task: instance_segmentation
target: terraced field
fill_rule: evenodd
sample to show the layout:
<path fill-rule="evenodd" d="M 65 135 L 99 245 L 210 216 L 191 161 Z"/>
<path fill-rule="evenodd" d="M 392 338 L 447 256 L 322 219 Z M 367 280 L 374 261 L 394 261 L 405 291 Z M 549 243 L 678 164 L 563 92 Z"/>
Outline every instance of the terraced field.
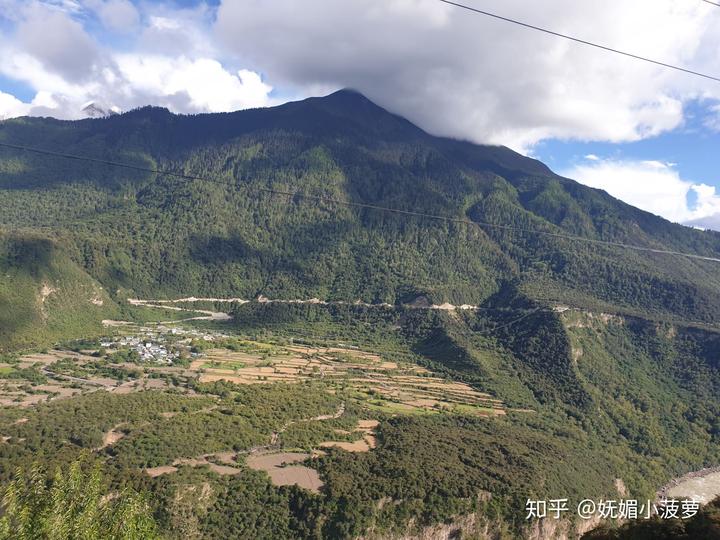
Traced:
<path fill-rule="evenodd" d="M 190 397 L 213 391 L 213 385 L 196 385 L 224 380 L 240 385 L 232 392 L 244 395 L 314 393 L 321 403 L 334 403 L 329 409 L 323 405 L 312 414 L 296 416 L 285 410 L 286 421 L 267 420 L 258 431 L 243 423 L 244 398 L 237 402 L 227 396 L 222 406 L 217 402 L 184 412 L 174 409 L 157 413 L 149 420 L 133 421 L 132 415 L 115 419 L 103 426 L 102 436 L 93 436 L 93 454 L 126 461 L 128 466 L 152 478 L 163 476 L 173 477 L 182 469 L 204 469 L 223 477 L 235 477 L 248 468 L 266 472 L 272 485 L 296 485 L 317 493 L 323 485 L 312 460 L 338 451 L 360 454 L 376 451 L 381 441 L 380 418 L 451 413 L 479 416 L 505 415 L 504 403 L 461 382 L 441 378 L 422 366 L 399 359 L 391 353 L 374 353 L 347 346 L 306 346 L 275 340 L 256 340 L 179 327 L 126 325 L 108 330 L 111 335 L 94 343 L 72 344 L 40 353 L 24 354 L 0 366 L 0 402 L 28 408 L 28 416 L 42 402 L 53 402 L 73 397 L 88 400 L 93 396 L 134 394 L 141 400 L 146 389 Z M 138 448 L 165 448 L 170 433 L 179 426 L 186 433 L 192 423 L 201 434 L 187 447 L 181 445 L 174 451 L 162 452 L 164 457 L 136 456 Z M 217 440 L 208 442 L 204 427 L 209 422 L 216 423 Z M 239 428 L 246 430 L 247 437 L 237 437 Z"/>
<path fill-rule="evenodd" d="M 503 415 L 505 411 L 502 401 L 488 394 L 479 392 L 466 384 L 437 377 L 424 368 L 410 363 L 402 363 L 384 360 L 381 356 L 356 349 L 333 347 L 322 348 L 299 346 L 289 346 L 283 347 L 248 341 L 244 351 L 231 351 L 223 349 L 210 349 L 205 356 L 192 362 L 190 369 L 198 372 L 200 382 L 228 381 L 238 384 L 268 384 L 276 382 L 298 383 L 309 379 L 322 380 L 331 386 L 339 386 L 352 392 L 358 400 L 362 400 L 365 405 L 390 412 L 423 413 L 444 410 L 481 415 Z"/>

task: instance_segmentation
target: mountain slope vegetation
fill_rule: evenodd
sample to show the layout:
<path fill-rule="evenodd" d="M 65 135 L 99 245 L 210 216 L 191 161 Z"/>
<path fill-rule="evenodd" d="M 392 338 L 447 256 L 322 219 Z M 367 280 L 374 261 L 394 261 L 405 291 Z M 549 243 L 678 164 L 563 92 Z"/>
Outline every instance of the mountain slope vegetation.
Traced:
<path fill-rule="evenodd" d="M 100 284 L 92 278 L 65 253 L 61 246 L 46 236 L 32 232 L 21 233 L 0 231 L 0 333 L 0 351 L 25 348 L 39 344 L 52 343 L 68 336 L 93 335 L 99 333 L 102 327 L 100 321 L 117 314 L 118 308 Z"/>
<path fill-rule="evenodd" d="M 197 295 L 348 300 L 396 303 L 423 293 L 436 302 L 480 304 L 510 282 L 517 282 L 531 297 L 577 305 L 599 304 L 710 323 L 720 310 L 719 278 L 715 263 L 571 240 L 537 232 L 557 233 L 712 256 L 720 252 L 720 234 L 687 229 L 633 208 L 598 191 L 557 176 L 540 163 L 500 147 L 485 147 L 431 136 L 351 90 L 273 108 L 222 114 L 178 116 L 157 108 L 145 108 L 109 118 L 71 122 L 33 118 L 9 120 L 0 124 L 0 141 L 203 177 L 209 181 L 156 174 L 2 148 L 0 152 L 0 226 L 54 231 L 66 238 L 70 258 L 110 291 L 149 296 Z M 509 229 L 446 222 L 271 193 L 263 190 L 291 192 L 517 228 Z"/>

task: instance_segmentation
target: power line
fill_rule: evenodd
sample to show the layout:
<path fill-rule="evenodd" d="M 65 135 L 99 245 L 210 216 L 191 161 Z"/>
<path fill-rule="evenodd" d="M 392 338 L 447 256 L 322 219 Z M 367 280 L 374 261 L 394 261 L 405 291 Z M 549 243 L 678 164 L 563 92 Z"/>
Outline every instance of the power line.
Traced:
<path fill-rule="evenodd" d="M 603 50 L 664 67 L 715 81 L 720 83 L 720 77 L 714 76 L 699 72 L 686 68 L 655 60 L 639 55 L 627 52 L 572 36 L 554 31 L 490 12 L 482 10 L 463 4 L 449 0 L 437 0 L 441 2 L 459 8 L 524 27 L 530 29 Z M 720 6 L 720 4 L 715 4 L 706 0 L 702 0 L 709 3 Z"/>
<path fill-rule="evenodd" d="M 485 227 L 565 239 L 566 240 L 584 242 L 645 252 L 685 257 L 693 259 L 715 262 L 720 262 L 720 258 L 711 257 L 681 252 L 589 238 L 561 233 L 531 229 L 509 225 L 465 219 L 394 208 L 365 203 L 346 201 L 324 196 L 312 195 L 296 191 L 289 191 L 253 186 L 243 186 L 252 191 L 335 204 L 344 206 L 368 209 L 434 220 L 479 227 Z M 4 147 L 38 154 L 106 165 L 154 174 L 172 176 L 185 179 L 216 183 L 227 186 L 227 182 L 218 179 L 146 167 L 136 166 L 131 164 L 84 156 L 53 151 L 26 146 L 0 142 L 0 147 Z"/>
<path fill-rule="evenodd" d="M 717 3 L 710 0 L 701 0 L 701 1 L 714 6 L 716 7 L 720 7 L 720 3 Z"/>
<path fill-rule="evenodd" d="M 544 308 L 545 307 L 540 307 L 533 310 L 526 312 L 519 317 L 514 319 L 509 322 L 492 328 L 493 333 L 498 331 L 498 330 L 506 328 L 513 325 L 530 316 L 542 311 L 547 312 L 552 312 L 552 309 Z"/>

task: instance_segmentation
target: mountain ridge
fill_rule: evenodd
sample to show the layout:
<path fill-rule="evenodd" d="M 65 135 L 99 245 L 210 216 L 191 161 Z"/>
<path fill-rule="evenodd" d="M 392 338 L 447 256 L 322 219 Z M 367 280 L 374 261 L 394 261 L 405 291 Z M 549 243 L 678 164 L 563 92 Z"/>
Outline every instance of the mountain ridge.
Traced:
<path fill-rule="evenodd" d="M 566 239 L 563 235 L 713 256 L 720 254 L 720 234 L 695 231 L 632 207 L 603 192 L 557 175 L 543 164 L 500 146 L 483 146 L 429 134 L 352 90 L 264 109 L 180 116 L 159 107 L 146 107 L 105 118 L 76 121 L 24 118 L 0 122 L 0 141 L 207 178 L 207 182 L 9 150 L 0 149 L 0 228 L 48 231 L 62 238 L 73 261 L 113 294 L 116 303 L 131 297 L 227 296 L 234 297 L 313 298 L 395 304 L 423 294 L 434 303 L 481 304 L 510 282 L 535 299 L 579 306 L 607 305 L 707 324 L 715 323 L 720 313 L 720 279 L 711 263 Z M 475 221 L 476 227 L 332 204 L 329 199 Z M 308 194 L 309 199 L 271 195 L 272 190 Z"/>

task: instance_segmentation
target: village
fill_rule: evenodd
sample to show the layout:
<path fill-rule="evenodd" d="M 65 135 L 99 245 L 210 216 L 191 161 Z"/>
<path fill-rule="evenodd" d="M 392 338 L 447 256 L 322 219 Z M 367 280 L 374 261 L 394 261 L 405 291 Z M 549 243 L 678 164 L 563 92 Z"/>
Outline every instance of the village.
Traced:
<path fill-rule="evenodd" d="M 205 342 L 211 342 L 229 337 L 215 332 L 211 333 L 192 328 L 185 328 L 177 326 L 169 327 L 162 324 L 152 328 L 144 326 L 136 327 L 127 327 L 125 332 L 119 335 L 99 339 L 99 347 L 108 354 L 114 354 L 118 352 L 130 353 L 131 357 L 141 363 L 153 363 L 161 365 L 172 365 L 178 363 L 179 359 L 195 358 L 200 354 L 193 350 L 192 344 L 193 340 L 201 340 Z"/>

